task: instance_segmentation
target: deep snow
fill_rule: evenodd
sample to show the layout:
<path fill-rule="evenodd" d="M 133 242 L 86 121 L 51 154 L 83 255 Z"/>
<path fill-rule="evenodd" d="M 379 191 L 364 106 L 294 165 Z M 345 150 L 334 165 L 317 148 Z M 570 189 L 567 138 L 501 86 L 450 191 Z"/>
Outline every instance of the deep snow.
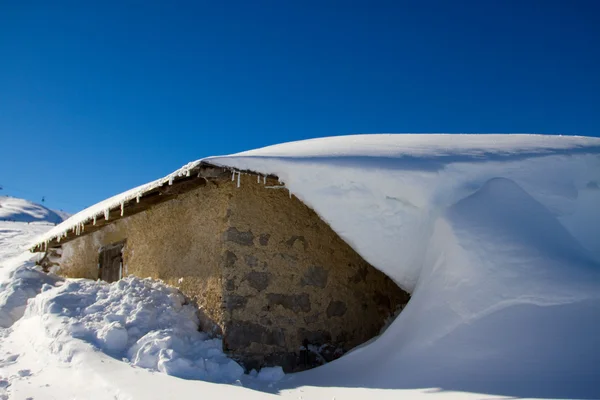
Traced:
<path fill-rule="evenodd" d="M 287 188 L 313 209 L 360 254 L 412 293 L 412 299 L 402 313 L 379 338 L 320 368 L 283 377 L 280 381 L 263 385 L 243 379 L 233 385 L 216 385 L 198 381 L 183 381 L 130 366 L 91 350 L 91 344 L 66 337 L 60 346 L 72 357 L 58 360 L 48 350 L 56 341 L 44 323 L 45 313 L 33 312 L 32 306 L 62 287 L 45 291 L 29 304 L 25 317 L 15 323 L 5 335 L 0 373 L 12 377 L 10 389 L 15 398 L 52 393 L 100 398 L 153 398 L 184 396 L 263 398 L 274 392 L 288 398 L 346 399 L 416 397 L 475 397 L 600 398 L 600 290 L 600 139 L 511 135 L 374 135 L 328 138 L 280 145 L 229 156 L 206 159 L 211 163 L 237 169 L 278 175 Z M 62 385 L 65 378 L 77 383 L 77 376 L 87 376 L 86 385 Z M 72 221 L 51 231 L 45 238 L 71 226 Z M 173 174 L 183 174 L 193 163 Z M 75 221 L 90 217 L 83 212 Z M 116 196 L 109 201 L 121 201 L 123 197 Z"/>

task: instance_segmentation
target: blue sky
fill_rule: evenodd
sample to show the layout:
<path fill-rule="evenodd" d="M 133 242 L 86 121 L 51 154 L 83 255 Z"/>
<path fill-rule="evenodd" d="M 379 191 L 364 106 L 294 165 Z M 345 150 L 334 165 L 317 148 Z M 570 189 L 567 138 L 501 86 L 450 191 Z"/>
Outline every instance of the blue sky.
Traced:
<path fill-rule="evenodd" d="M 191 160 L 210 155 L 231 153 L 270 144 L 314 137 L 356 133 L 395 132 L 522 132 L 600 135 L 600 1 L 519 0 L 354 2 L 350 1 L 270 1 L 177 1 L 1 2 L 0 9 L 0 183 L 3 193 L 39 201 L 44 195 L 48 206 L 75 212 L 107 197 L 166 174 Z"/>

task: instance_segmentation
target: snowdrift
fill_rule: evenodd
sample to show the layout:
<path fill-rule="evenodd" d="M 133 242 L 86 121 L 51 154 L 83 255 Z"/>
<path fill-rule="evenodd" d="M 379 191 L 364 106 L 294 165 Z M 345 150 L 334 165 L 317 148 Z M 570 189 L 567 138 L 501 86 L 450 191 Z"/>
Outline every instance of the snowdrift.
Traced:
<path fill-rule="evenodd" d="M 600 322 L 600 164 L 600 140 L 577 138 L 533 136 L 472 136 L 377 135 L 329 138 L 274 146 L 230 156 L 209 158 L 208 163 L 279 176 L 289 190 L 312 208 L 362 256 L 413 294 L 411 301 L 390 328 L 379 339 L 322 368 L 297 375 L 292 385 L 363 387 L 385 389 L 437 388 L 522 397 L 600 398 Z"/>

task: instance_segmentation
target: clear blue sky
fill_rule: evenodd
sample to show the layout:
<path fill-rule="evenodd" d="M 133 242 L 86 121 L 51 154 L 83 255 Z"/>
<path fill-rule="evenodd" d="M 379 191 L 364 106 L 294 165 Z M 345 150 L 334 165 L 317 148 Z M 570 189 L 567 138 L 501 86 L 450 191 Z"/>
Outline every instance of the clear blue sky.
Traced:
<path fill-rule="evenodd" d="M 558 133 L 597 136 L 600 132 L 600 1 L 555 0 L 399 1 L 272 1 L 8 1 L 0 3 L 0 184 L 5 188 L 0 193 L 40 200 L 44 195 L 48 206 L 74 212 L 114 194 L 165 175 L 185 163 L 209 155 L 230 153 L 275 143 L 313 137 L 357 133 L 392 132 L 512 132 Z"/>

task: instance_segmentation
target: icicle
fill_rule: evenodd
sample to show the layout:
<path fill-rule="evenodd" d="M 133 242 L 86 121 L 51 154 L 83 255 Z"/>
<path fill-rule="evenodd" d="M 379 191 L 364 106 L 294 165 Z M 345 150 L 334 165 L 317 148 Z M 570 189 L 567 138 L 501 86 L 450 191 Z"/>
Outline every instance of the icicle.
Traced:
<path fill-rule="evenodd" d="M 232 170 L 232 181 L 236 180 L 235 179 L 235 170 Z"/>
<path fill-rule="evenodd" d="M 85 229 L 85 225 L 83 222 L 81 226 L 81 230 L 83 233 Z"/>
<path fill-rule="evenodd" d="M 96 225 L 97 217 L 95 214 L 93 217 L 93 225 Z"/>
<path fill-rule="evenodd" d="M 110 208 L 109 210 L 108 208 L 104 210 L 104 216 L 105 220 L 107 220 L 108 222 L 109 218 Z"/>
<path fill-rule="evenodd" d="M 186 172 L 186 176 L 189 177 L 190 175 L 190 170 L 187 170 Z"/>
<path fill-rule="evenodd" d="M 57 239 L 57 242 L 60 243 L 61 239 L 60 235 Z"/>
<path fill-rule="evenodd" d="M 174 178 L 171 174 L 171 176 L 169 178 L 168 184 L 171 185 L 173 184 Z"/>
<path fill-rule="evenodd" d="M 257 175 L 257 183 L 260 183 L 260 175 Z"/>
<path fill-rule="evenodd" d="M 124 215 L 124 206 L 125 206 L 124 202 L 121 202 L 121 217 L 125 216 Z"/>
<path fill-rule="evenodd" d="M 288 189 L 289 196 L 290 200 L 292 198 L 292 194 L 290 190 Z"/>
<path fill-rule="evenodd" d="M 266 185 L 266 174 L 263 178 L 263 184 Z"/>
<path fill-rule="evenodd" d="M 237 183 L 237 188 L 241 187 L 240 186 L 240 178 L 241 174 L 242 173 L 238 172 Z"/>

